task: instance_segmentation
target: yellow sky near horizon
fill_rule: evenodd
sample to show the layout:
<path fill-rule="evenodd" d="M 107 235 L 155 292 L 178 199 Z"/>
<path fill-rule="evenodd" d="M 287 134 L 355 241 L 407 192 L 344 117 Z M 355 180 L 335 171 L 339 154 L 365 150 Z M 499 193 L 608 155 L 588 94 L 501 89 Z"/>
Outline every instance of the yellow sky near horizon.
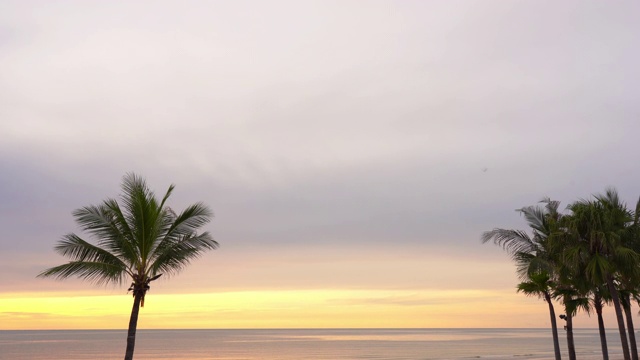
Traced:
<path fill-rule="evenodd" d="M 396 291 L 382 290 L 289 290 L 285 291 L 243 291 L 191 294 L 148 294 L 145 305 L 141 310 L 138 325 L 139 329 L 186 328 L 437 328 L 462 327 L 476 328 L 507 327 L 547 327 L 548 315 L 546 304 L 537 299 L 527 298 L 512 291 L 478 290 L 423 291 L 405 290 Z M 0 308 L 0 323 L 5 330 L 69 329 L 122 329 L 127 327 L 132 304 L 132 296 L 64 293 L 17 293 L 4 295 Z M 577 327 L 585 323 L 584 315 L 582 321 L 578 318 Z"/>
<path fill-rule="evenodd" d="M 640 128 L 639 82 L 640 2 L 625 1 L 612 7 L 600 2 L 523 2 L 353 1 L 215 2 L 211 1 L 70 2 L 6 0 L 0 12 L 0 226 L 0 329 L 125 329 L 133 306 L 127 282 L 99 288 L 74 277 L 61 282 L 36 277 L 42 270 L 71 261 L 53 250 L 62 235 L 74 232 L 93 243 L 95 239 L 74 222 L 73 210 L 120 196 L 121 176 L 132 171 L 145 178 L 158 197 L 173 183 L 177 186 L 167 205 L 177 212 L 198 201 L 210 206 L 216 217 L 200 230 L 210 232 L 221 246 L 188 265 L 175 279 L 166 274 L 153 284 L 139 319 L 139 329 L 172 328 L 547 328 L 550 320 L 546 302 L 515 293 L 518 280 L 512 259 L 499 247 L 481 242 L 481 234 L 496 227 L 529 231 L 525 217 L 514 210 L 548 197 L 566 205 L 615 185 L 629 205 L 635 204 L 640 176 L 636 158 Z M 596 319 L 580 313 L 574 326 L 596 328 Z M 605 308 L 605 326 L 614 327 L 613 308 Z"/>
<path fill-rule="evenodd" d="M 506 258 L 475 260 L 465 255 L 453 258 L 415 247 L 408 250 L 364 251 L 343 247 L 340 256 L 332 256 L 327 249 L 301 249 L 289 248 L 262 258 L 243 252 L 243 257 L 232 251 L 196 261 L 176 278 L 164 277 L 154 284 L 140 313 L 138 326 L 142 329 L 175 328 L 443 328 L 452 327 L 475 328 L 548 328 L 549 316 L 547 305 L 541 300 L 516 293 L 517 282 L 512 263 Z M 0 292 L 0 330 L 59 329 L 123 329 L 127 327 L 132 305 L 132 295 L 125 293 L 126 286 L 115 285 L 99 288 L 75 278 L 61 282 L 40 278 L 38 292 L 29 289 Z M 575 321 L 576 327 L 595 327 L 595 319 L 582 314 Z M 201 274 L 218 274 L 223 271 L 225 276 L 205 276 Z M 561 306 L 556 305 L 556 314 L 562 314 Z M 504 274 L 500 278 L 490 275 L 496 273 Z"/>

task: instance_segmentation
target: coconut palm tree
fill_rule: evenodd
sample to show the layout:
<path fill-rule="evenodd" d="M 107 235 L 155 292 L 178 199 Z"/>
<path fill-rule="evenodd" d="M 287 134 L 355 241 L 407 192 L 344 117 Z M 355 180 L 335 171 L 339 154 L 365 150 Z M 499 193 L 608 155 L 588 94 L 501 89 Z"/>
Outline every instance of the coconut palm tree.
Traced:
<path fill-rule="evenodd" d="M 555 288 L 553 291 L 553 297 L 560 300 L 563 304 L 565 313 L 559 316 L 561 319 L 565 320 L 566 324 L 565 328 L 566 332 L 568 352 L 570 360 L 576 360 L 576 354 L 573 330 L 573 319 L 579 310 L 589 312 L 588 299 L 584 294 L 585 292 L 580 281 L 563 279 L 561 276 L 559 282 L 555 284 Z"/>
<path fill-rule="evenodd" d="M 542 298 L 548 305 L 552 330 L 552 334 L 554 346 L 554 351 L 556 360 L 561 360 L 561 356 L 557 328 L 557 323 L 555 311 L 552 300 L 552 292 L 555 284 L 551 279 L 548 273 L 544 272 L 537 273 L 531 274 L 530 273 L 529 280 L 521 282 L 517 287 L 517 291 L 529 296 L 536 296 Z"/>
<path fill-rule="evenodd" d="M 574 269 L 570 266 L 564 260 L 565 253 L 569 244 L 566 242 L 567 236 L 566 237 L 567 229 L 564 225 L 564 215 L 559 212 L 558 209 L 560 203 L 546 198 L 542 202 L 546 203 L 544 217 L 544 226 L 540 229 L 540 233 L 544 234 L 545 238 L 544 242 L 546 254 L 546 263 L 553 268 L 553 279 L 552 298 L 560 301 L 564 308 L 564 313 L 559 316 L 566 324 L 564 328 L 567 340 L 568 355 L 570 360 L 576 360 L 576 351 L 573 328 L 573 319 L 579 310 L 589 312 L 587 293 L 589 288 L 587 283 L 580 275 L 575 273 Z"/>
<path fill-rule="evenodd" d="M 590 258 L 590 249 L 588 244 L 583 241 L 570 230 L 573 219 L 569 216 L 564 216 L 562 220 L 564 231 L 557 232 L 551 237 L 550 246 L 556 254 L 560 256 L 560 263 L 564 279 L 571 278 L 569 282 L 583 290 L 588 290 L 589 303 L 585 305 L 585 311 L 589 314 L 592 307 L 596 313 L 600 338 L 603 360 L 609 360 L 606 334 L 603 317 L 603 310 L 605 302 L 610 302 L 610 298 L 608 289 L 606 285 L 590 278 L 585 277 L 585 275 Z M 568 340 L 569 348 L 571 343 Z"/>
<path fill-rule="evenodd" d="M 550 254 L 554 257 L 553 263 L 556 267 L 557 284 L 553 298 L 561 300 L 566 312 L 561 316 L 566 322 L 566 331 L 569 356 L 571 360 L 576 360 L 575 345 L 573 335 L 573 318 L 579 309 L 589 314 L 591 310 L 591 299 L 598 318 L 603 359 L 608 360 L 608 354 L 604 324 L 602 316 L 603 301 L 602 293 L 608 294 L 600 284 L 594 284 L 584 276 L 588 255 L 585 255 L 585 250 L 583 245 L 570 230 L 570 217 L 563 215 L 557 217 L 556 229 L 549 237 L 548 247 Z"/>
<path fill-rule="evenodd" d="M 549 250 L 548 238 L 554 230 L 560 216 L 558 210 L 559 202 L 548 199 L 543 199 L 544 207 L 536 206 L 524 207 L 518 210 L 525 218 L 532 232 L 532 237 L 526 231 L 496 228 L 483 233 L 481 239 L 484 244 L 491 241 L 500 246 L 509 253 L 516 264 L 518 274 L 522 282 L 517 286 L 518 291 L 530 296 L 539 296 L 547 302 L 549 309 L 554 351 L 556 360 L 561 360 L 561 355 L 557 327 L 556 317 L 552 299 L 552 294 L 555 284 L 553 279 L 554 271 L 553 258 Z"/>
<path fill-rule="evenodd" d="M 545 236 L 544 242 L 546 254 L 546 263 L 553 268 L 552 298 L 560 301 L 564 308 L 564 314 L 558 316 L 566 322 L 565 329 L 569 359 L 576 360 L 576 352 L 573 328 L 573 319 L 579 310 L 589 312 L 588 300 L 587 296 L 589 288 L 588 284 L 579 273 L 577 275 L 572 267 L 564 261 L 565 253 L 569 244 L 566 240 L 567 229 L 564 225 L 564 215 L 558 212 L 559 202 L 545 198 L 542 202 L 546 203 L 543 224 L 538 231 Z"/>
<path fill-rule="evenodd" d="M 595 311 L 597 315 L 599 332 L 601 345 L 601 349 L 603 356 L 603 360 L 609 360 L 607 343 L 606 334 L 603 317 L 602 313 L 604 305 L 603 293 L 606 292 L 606 286 L 602 285 L 596 285 L 592 290 L 592 295 L 591 302 Z"/>
<path fill-rule="evenodd" d="M 587 249 L 588 257 L 586 261 L 585 274 L 594 284 L 605 284 L 611 297 L 611 301 L 614 306 L 623 352 L 624 360 L 631 360 L 629 346 L 616 278 L 621 271 L 632 268 L 640 259 L 640 255 L 625 245 L 625 240 L 628 236 L 629 226 L 633 219 L 632 214 L 626 209 L 626 205 L 620 200 L 616 191 L 608 188 L 604 195 L 597 195 L 594 200 L 580 200 L 568 206 L 572 213 L 569 218 L 570 233 L 577 237 L 577 241 L 582 244 L 582 247 Z"/>
<path fill-rule="evenodd" d="M 638 360 L 638 352 L 633 321 L 633 315 L 631 311 L 631 301 L 634 300 L 637 302 L 640 300 L 640 295 L 636 289 L 620 289 L 619 292 L 621 304 L 624 312 L 626 321 L 632 360 Z"/>
<path fill-rule="evenodd" d="M 134 300 L 128 330 L 125 360 L 133 359 L 139 308 L 144 305 L 145 294 L 150 290 L 150 283 L 164 274 L 174 275 L 205 251 L 217 248 L 218 244 L 208 232 L 197 233 L 198 229 L 210 221 L 213 213 L 203 203 L 197 203 L 189 206 L 178 214 L 165 204 L 174 189 L 174 185 L 170 186 L 162 199 L 158 201 L 143 179 L 131 172 L 123 177 L 121 200 L 108 199 L 97 205 L 91 205 L 75 210 L 73 216 L 81 229 L 94 239 L 92 243 L 73 233 L 65 235 L 55 247 L 56 252 L 70 259 L 68 263 L 50 268 L 42 272 L 37 276 L 64 279 L 74 276 L 98 284 L 116 283 L 121 285 L 127 278 L 132 281 L 129 289 L 132 293 Z"/>
<path fill-rule="evenodd" d="M 621 305 L 624 310 L 629 338 L 632 360 L 639 360 L 638 352 L 633 321 L 633 317 L 631 311 L 631 304 L 632 300 L 640 304 L 640 290 L 637 285 L 640 284 L 640 270 L 637 263 L 631 263 L 629 267 L 620 272 L 619 276 L 620 288 L 620 295 Z M 630 225 L 629 230 L 626 234 L 625 245 L 633 249 L 636 253 L 640 253 L 640 198 L 636 204 L 635 210 L 633 213 L 633 223 Z"/>

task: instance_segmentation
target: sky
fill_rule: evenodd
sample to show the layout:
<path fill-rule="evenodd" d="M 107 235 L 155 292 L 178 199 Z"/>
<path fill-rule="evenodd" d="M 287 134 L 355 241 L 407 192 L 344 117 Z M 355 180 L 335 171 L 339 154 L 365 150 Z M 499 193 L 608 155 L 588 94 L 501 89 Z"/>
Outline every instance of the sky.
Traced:
<path fill-rule="evenodd" d="M 517 294 L 515 268 L 501 248 L 480 242 L 481 233 L 496 227 L 525 229 L 526 223 L 515 210 L 548 196 L 566 204 L 614 186 L 630 205 L 637 201 L 639 194 L 640 74 L 640 3 L 633 1 L 365 1 L 29 1 L 7 0 L 0 2 L 0 229 L 0 329 L 126 329 L 133 300 L 124 286 L 97 286 L 73 279 L 65 281 L 35 278 L 40 271 L 67 261 L 52 249 L 64 233 L 78 232 L 72 210 L 118 196 L 122 177 L 130 171 L 143 176 L 158 195 L 175 183 L 169 206 L 177 210 L 200 200 L 216 213 L 206 228 L 221 245 L 175 276 L 154 282 L 138 320 L 140 328 L 547 327 L 550 321 L 544 301 Z M 575 326 L 594 327 L 596 320 L 580 314 Z M 604 320 L 614 328 L 612 309 Z"/>

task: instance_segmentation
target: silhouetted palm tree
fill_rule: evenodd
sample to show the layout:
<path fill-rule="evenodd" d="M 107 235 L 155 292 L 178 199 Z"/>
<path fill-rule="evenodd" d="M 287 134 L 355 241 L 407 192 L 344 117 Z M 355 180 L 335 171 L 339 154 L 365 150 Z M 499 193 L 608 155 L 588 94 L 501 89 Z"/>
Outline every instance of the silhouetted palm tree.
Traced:
<path fill-rule="evenodd" d="M 524 207 L 516 211 L 524 215 L 533 235 L 529 236 L 526 231 L 496 228 L 483 234 L 481 238 L 483 243 L 492 241 L 497 245 L 502 247 L 509 253 L 516 264 L 518 275 L 522 281 L 518 286 L 518 291 L 530 296 L 539 296 L 547 302 L 549 308 L 554 350 L 556 360 L 561 360 L 561 357 L 555 312 L 552 300 L 552 294 L 555 284 L 553 277 L 555 268 L 552 262 L 552 256 L 549 252 L 548 236 L 553 232 L 559 216 L 558 210 L 559 202 L 544 199 L 545 207 L 535 206 Z"/>
<path fill-rule="evenodd" d="M 95 239 L 95 245 L 72 233 L 65 235 L 55 247 L 55 251 L 72 260 L 68 263 L 45 270 L 38 276 L 62 279 L 76 276 L 97 284 L 122 283 L 129 277 L 132 282 L 129 290 L 133 292 L 134 301 L 129 324 L 125 360 L 133 359 L 138 316 L 140 306 L 144 306 L 144 300 L 150 283 L 164 274 L 171 275 L 176 273 L 205 251 L 215 249 L 218 245 L 208 232 L 197 233 L 198 229 L 209 222 L 212 215 L 211 211 L 201 202 L 189 206 L 178 215 L 165 204 L 174 188 L 172 184 L 162 199 L 158 201 L 143 179 L 131 173 L 123 178 L 120 202 L 114 199 L 108 199 L 96 206 L 87 206 L 74 211 L 73 215 L 80 228 Z"/>
<path fill-rule="evenodd" d="M 597 315 L 603 360 L 609 360 L 606 335 L 602 313 L 605 302 L 610 302 L 610 298 L 608 289 L 606 285 L 585 276 L 587 266 L 590 259 L 589 246 L 577 236 L 570 231 L 572 219 L 570 216 L 563 216 L 561 226 L 562 230 L 553 234 L 550 239 L 550 247 L 552 251 L 558 258 L 563 280 L 563 283 L 567 284 L 571 287 L 576 287 L 586 294 L 590 301 L 583 305 L 588 314 L 593 307 Z M 573 342 L 570 337 L 568 332 L 568 345 L 571 350 Z"/>
<path fill-rule="evenodd" d="M 552 300 L 552 292 L 555 285 L 547 273 L 543 272 L 532 274 L 530 274 L 528 281 L 521 282 L 517 287 L 517 291 L 529 296 L 535 296 L 544 299 L 548 305 L 552 330 L 555 356 L 557 360 L 561 359 L 558 334 L 557 331 L 557 324 L 555 311 Z"/>
<path fill-rule="evenodd" d="M 570 360 L 576 360 L 576 353 L 573 329 L 573 319 L 579 310 L 589 311 L 588 298 L 584 296 L 584 292 L 573 281 L 561 279 L 559 283 L 554 284 L 553 297 L 562 301 L 565 313 L 559 316 L 566 322 L 565 330 L 566 332 L 568 352 Z"/>
<path fill-rule="evenodd" d="M 626 264 L 631 266 L 624 269 L 619 273 L 620 291 L 620 298 L 622 307 L 624 311 L 625 315 L 629 338 L 632 360 L 639 360 L 638 352 L 633 321 L 633 316 L 631 312 L 631 304 L 632 300 L 640 304 L 640 271 L 639 264 L 635 263 Z M 633 221 L 626 233 L 625 245 L 633 249 L 636 253 L 640 253 L 640 198 L 636 204 L 635 210 L 633 213 Z"/>
<path fill-rule="evenodd" d="M 600 334 L 601 349 L 603 356 L 603 360 L 609 360 L 607 343 L 606 334 L 603 317 L 602 313 L 604 304 L 603 293 L 607 292 L 606 286 L 602 285 L 597 285 L 592 288 L 592 295 L 591 302 L 595 311 L 596 311 L 598 322 L 599 336 Z"/>
<path fill-rule="evenodd" d="M 584 250 L 581 254 L 587 254 L 585 270 L 587 278 L 595 284 L 606 284 L 616 315 L 624 359 L 631 360 L 628 341 L 619 293 L 616 283 L 616 276 L 619 276 L 621 270 L 631 269 L 639 262 L 640 256 L 625 244 L 625 240 L 628 236 L 629 226 L 633 219 L 632 214 L 627 209 L 624 203 L 620 200 L 616 191 L 609 188 L 604 195 L 597 195 L 594 200 L 580 200 L 568 206 L 572 213 L 569 217 L 569 233 L 577 237 L 577 241 Z"/>
<path fill-rule="evenodd" d="M 638 360 L 638 352 L 633 321 L 633 315 L 631 309 L 631 301 L 634 300 L 637 302 L 640 301 L 640 295 L 636 289 L 619 289 L 620 300 L 625 316 L 629 339 L 632 360 Z"/>

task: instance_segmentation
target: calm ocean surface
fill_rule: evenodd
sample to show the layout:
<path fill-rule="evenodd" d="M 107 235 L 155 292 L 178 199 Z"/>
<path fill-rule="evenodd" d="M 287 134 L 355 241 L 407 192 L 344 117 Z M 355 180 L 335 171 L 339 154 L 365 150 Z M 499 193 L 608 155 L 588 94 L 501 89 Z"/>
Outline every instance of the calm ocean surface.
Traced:
<path fill-rule="evenodd" d="M 246 360 L 300 360 L 304 359 L 343 360 L 375 359 L 380 360 L 417 360 L 460 359 L 533 360 L 554 358 L 550 331 L 545 329 L 320 329 L 296 330 L 138 330 L 135 359 L 195 359 Z M 0 359 L 120 359 L 124 357 L 126 330 L 77 330 L 73 331 L 0 331 Z M 578 359 L 601 359 L 598 330 L 575 330 L 575 338 Z M 622 359 L 616 330 L 608 329 L 608 342 L 611 360 Z M 566 344 L 563 339 L 561 345 L 566 359 Z"/>

